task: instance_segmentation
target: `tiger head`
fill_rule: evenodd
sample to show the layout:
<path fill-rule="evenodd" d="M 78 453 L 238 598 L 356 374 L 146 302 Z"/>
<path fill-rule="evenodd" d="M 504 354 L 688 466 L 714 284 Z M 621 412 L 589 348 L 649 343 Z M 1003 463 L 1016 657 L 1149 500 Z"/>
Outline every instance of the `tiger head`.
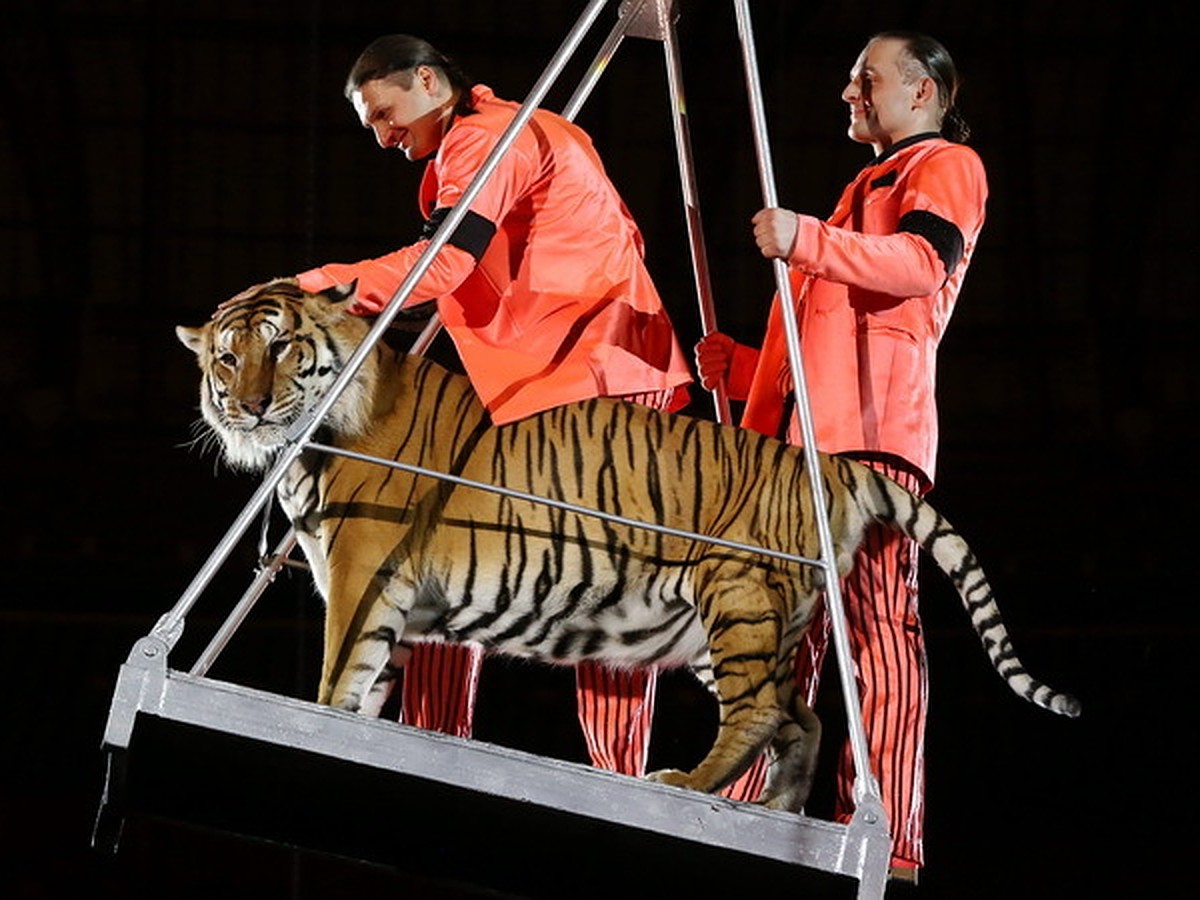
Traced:
<path fill-rule="evenodd" d="M 256 471 L 265 468 L 289 438 L 289 430 L 320 401 L 364 336 L 368 326 L 364 320 L 348 312 L 354 298 L 355 284 L 341 285 L 316 294 L 303 291 L 293 279 L 277 279 L 244 294 L 219 308 L 213 319 L 199 327 L 178 326 L 176 332 L 182 343 L 195 353 L 201 371 L 200 406 L 203 421 L 222 443 L 226 463 L 237 470 Z M 342 393 L 325 422 L 338 434 L 360 434 L 368 424 L 376 363 L 370 354 L 355 379 Z"/>

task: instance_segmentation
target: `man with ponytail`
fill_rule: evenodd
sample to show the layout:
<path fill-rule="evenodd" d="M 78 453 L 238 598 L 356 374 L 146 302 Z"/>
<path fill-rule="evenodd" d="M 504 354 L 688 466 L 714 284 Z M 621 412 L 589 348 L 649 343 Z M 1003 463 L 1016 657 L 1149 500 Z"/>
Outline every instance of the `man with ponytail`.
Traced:
<path fill-rule="evenodd" d="M 977 154 L 962 144 L 968 132 L 956 106 L 959 79 L 950 56 L 940 42 L 920 33 L 897 31 L 872 36 L 855 62 L 842 98 L 849 108 L 849 137 L 874 148 L 875 157 L 844 190 L 831 216 L 825 220 L 783 209 L 763 209 L 752 218 L 755 241 L 764 256 L 788 261 L 816 441 L 819 450 L 853 456 L 921 494 L 933 486 L 938 431 L 935 398 L 936 350 L 952 313 L 983 222 L 987 188 L 984 168 Z M 917 606 L 917 547 L 877 529 L 869 533 L 843 589 L 852 656 L 860 691 L 872 770 L 878 777 L 892 837 L 892 876 L 912 881 L 923 864 L 924 734 L 927 709 L 927 663 Z M 741 425 L 800 443 L 800 432 L 792 408 L 792 378 L 778 297 L 772 306 L 761 351 L 741 345 L 722 333 L 710 333 L 695 347 L 700 381 L 709 389 L 725 378 L 730 398 L 746 401 Z M 797 682 L 812 704 L 828 640 L 829 622 L 822 612 L 797 653 Z M 847 746 L 840 761 L 836 817 L 847 822 L 853 811 L 853 763 Z M 761 765 L 733 787 L 732 796 L 753 796 L 761 779 Z"/>
<path fill-rule="evenodd" d="M 508 423 L 554 406 L 606 395 L 674 412 L 685 405 L 691 375 L 668 316 L 643 261 L 643 239 L 585 131 L 560 116 L 538 109 L 530 118 L 406 302 L 407 307 L 433 300 L 466 371 L 495 424 Z M 418 200 L 427 223 L 418 239 L 381 257 L 349 263 L 329 263 L 299 274 L 299 285 L 310 292 L 353 281 L 357 283 L 356 313 L 380 313 L 498 142 L 520 107 L 468 78 L 452 60 L 421 38 L 401 34 L 379 37 L 364 50 L 352 67 L 344 90 L 359 119 L 383 148 L 400 150 L 408 160 L 426 164 Z M 577 668 L 577 710 L 593 764 L 632 775 L 644 774 L 655 694 L 655 672 L 613 670 L 587 662 Z M 398 649 L 397 662 L 404 662 L 402 718 L 411 725 L 470 737 L 483 652 L 476 645 L 418 644 L 410 652 Z"/>

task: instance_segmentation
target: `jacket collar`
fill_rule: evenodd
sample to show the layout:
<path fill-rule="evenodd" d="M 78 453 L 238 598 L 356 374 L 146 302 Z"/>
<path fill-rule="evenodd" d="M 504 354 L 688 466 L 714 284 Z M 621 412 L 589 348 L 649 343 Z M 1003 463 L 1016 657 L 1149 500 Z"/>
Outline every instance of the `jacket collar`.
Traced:
<path fill-rule="evenodd" d="M 915 134 L 894 143 L 886 150 L 874 158 L 870 165 L 876 165 L 887 160 L 903 149 L 923 141 L 941 138 L 941 133 L 932 131 Z"/>

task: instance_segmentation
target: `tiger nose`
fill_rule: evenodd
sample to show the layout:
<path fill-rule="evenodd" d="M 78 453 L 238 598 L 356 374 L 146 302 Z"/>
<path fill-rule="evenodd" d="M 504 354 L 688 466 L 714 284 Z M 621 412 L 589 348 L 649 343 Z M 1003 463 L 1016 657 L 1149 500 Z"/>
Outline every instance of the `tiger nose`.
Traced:
<path fill-rule="evenodd" d="M 260 418 L 265 414 L 271 403 L 273 397 L 268 393 L 245 397 L 240 400 L 240 404 L 245 411 L 250 414 Z"/>

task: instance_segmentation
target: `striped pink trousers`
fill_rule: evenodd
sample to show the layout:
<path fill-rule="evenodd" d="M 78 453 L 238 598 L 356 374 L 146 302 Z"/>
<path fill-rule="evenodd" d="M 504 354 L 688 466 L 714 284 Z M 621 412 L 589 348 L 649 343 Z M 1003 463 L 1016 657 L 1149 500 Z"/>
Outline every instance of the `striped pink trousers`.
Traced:
<path fill-rule="evenodd" d="M 892 836 L 892 865 L 910 868 L 923 866 L 924 770 L 924 739 L 928 699 L 927 660 L 918 614 L 917 569 L 919 548 L 913 541 L 881 526 L 869 528 L 853 569 L 841 585 L 848 633 L 860 696 L 871 767 L 878 780 Z M 823 603 L 796 655 L 796 683 L 810 706 L 814 704 L 831 631 L 828 616 Z M 854 809 L 853 796 L 854 765 L 848 740 L 839 759 L 835 819 L 848 823 Z M 860 460 L 917 494 L 923 490 L 919 476 L 901 461 L 872 458 Z M 735 799 L 752 800 L 758 796 L 766 773 L 763 759 L 724 792 Z"/>
<path fill-rule="evenodd" d="M 609 770 L 637 776 L 645 774 L 657 682 L 655 669 L 619 670 L 584 661 L 576 667 L 577 712 L 592 764 Z M 461 737 L 471 737 L 476 695 L 484 652 L 478 644 L 415 643 L 403 673 L 401 722 Z"/>

